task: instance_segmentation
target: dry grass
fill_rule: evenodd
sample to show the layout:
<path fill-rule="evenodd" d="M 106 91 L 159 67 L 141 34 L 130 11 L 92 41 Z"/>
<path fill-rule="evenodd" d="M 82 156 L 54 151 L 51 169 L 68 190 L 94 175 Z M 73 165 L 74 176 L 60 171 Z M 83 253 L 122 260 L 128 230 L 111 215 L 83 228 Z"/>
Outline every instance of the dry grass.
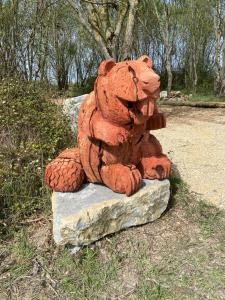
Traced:
<path fill-rule="evenodd" d="M 196 201 L 195 196 L 189 193 L 185 184 L 177 177 L 172 177 L 173 195 L 170 207 L 161 218 L 153 223 L 129 229 L 105 238 L 91 246 L 86 248 L 74 255 L 70 255 L 66 249 L 56 248 L 51 237 L 51 223 L 50 216 L 35 217 L 33 221 L 19 225 L 11 240 L 2 241 L 0 250 L 1 268 L 0 299 L 120 299 L 224 299 L 225 295 L 225 249 L 224 213 L 215 208 Z"/>

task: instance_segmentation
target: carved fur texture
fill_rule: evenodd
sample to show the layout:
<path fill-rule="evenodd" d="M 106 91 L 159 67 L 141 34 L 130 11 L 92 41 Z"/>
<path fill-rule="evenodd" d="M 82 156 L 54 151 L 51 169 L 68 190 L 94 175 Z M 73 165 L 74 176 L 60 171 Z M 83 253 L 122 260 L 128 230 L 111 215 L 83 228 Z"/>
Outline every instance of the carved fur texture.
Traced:
<path fill-rule="evenodd" d="M 169 176 L 171 168 L 171 162 L 162 152 L 162 148 L 159 142 L 149 131 L 164 128 L 166 124 L 164 115 L 158 112 L 156 101 L 159 97 L 160 85 L 160 77 L 152 70 L 152 60 L 145 55 L 136 60 L 116 63 L 112 60 L 103 61 L 100 65 L 94 91 L 90 93 L 82 104 L 79 114 L 78 125 L 78 138 L 79 148 L 65 150 L 47 166 L 45 178 L 48 185 L 55 191 L 69 192 L 78 190 L 84 181 L 104 184 L 116 192 L 131 195 L 139 189 L 143 178 L 152 179 L 163 179 Z"/>

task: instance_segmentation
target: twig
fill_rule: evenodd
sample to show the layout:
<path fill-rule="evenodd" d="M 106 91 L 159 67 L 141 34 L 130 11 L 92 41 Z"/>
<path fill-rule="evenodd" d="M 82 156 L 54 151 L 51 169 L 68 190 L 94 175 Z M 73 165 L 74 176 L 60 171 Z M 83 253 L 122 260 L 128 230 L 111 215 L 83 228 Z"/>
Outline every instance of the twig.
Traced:
<path fill-rule="evenodd" d="M 101 3 L 92 1 L 84 0 L 81 1 L 91 4 L 98 5 L 103 5 L 101 6 L 108 5 L 114 5 L 112 6 L 116 5 L 116 3 L 110 2 Z"/>
<path fill-rule="evenodd" d="M 137 288 L 138 287 L 134 287 L 134 288 L 130 290 L 124 294 L 116 297 L 110 298 L 113 300 L 118 300 L 126 298 L 126 297 L 134 292 Z"/>
<path fill-rule="evenodd" d="M 18 223 L 23 225 L 24 224 L 28 224 L 38 222 L 43 219 L 47 219 L 44 217 L 39 217 L 41 218 L 34 219 L 30 219 L 23 221 L 22 221 Z"/>
<path fill-rule="evenodd" d="M 175 214 L 178 219 L 179 219 L 186 224 L 189 225 L 189 222 L 187 221 L 177 214 Z"/>
<path fill-rule="evenodd" d="M 59 300 L 60 298 L 60 297 L 58 293 L 53 287 L 49 281 L 48 285 L 49 283 L 49 286 L 55 294 L 56 295 Z"/>
<path fill-rule="evenodd" d="M 187 106 L 192 107 L 209 108 L 225 108 L 225 103 L 215 102 L 204 102 L 202 101 L 198 102 L 194 102 L 188 101 L 180 102 L 172 100 L 162 100 L 164 101 L 159 101 L 160 106 L 161 105 L 176 106 Z"/>

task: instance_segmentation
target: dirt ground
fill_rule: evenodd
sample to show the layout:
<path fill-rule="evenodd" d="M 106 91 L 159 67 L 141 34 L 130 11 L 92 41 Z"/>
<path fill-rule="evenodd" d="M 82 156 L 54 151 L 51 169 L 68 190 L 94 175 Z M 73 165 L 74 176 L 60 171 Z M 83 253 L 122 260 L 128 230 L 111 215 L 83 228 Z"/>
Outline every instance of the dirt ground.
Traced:
<path fill-rule="evenodd" d="M 171 300 L 182 299 L 195 300 L 208 299 L 212 300 L 225 299 L 225 233 L 224 229 L 225 223 L 224 213 L 213 207 L 209 207 L 202 202 L 196 201 L 183 182 L 175 176 L 171 179 L 172 187 L 172 196 L 170 205 L 161 218 L 152 223 L 128 229 L 105 238 L 73 255 L 69 254 L 68 250 L 57 248 L 52 239 L 52 233 L 51 213 L 18 224 L 15 228 L 11 228 L 11 237 L 6 240 L 1 240 L 0 247 L 0 299 L 37 300 L 57 299 L 62 300 L 118 300 L 122 299 L 139 300 L 155 300 L 160 299 Z"/>
<path fill-rule="evenodd" d="M 177 166 L 182 178 L 189 186 L 191 191 L 195 192 L 202 199 L 220 208 L 225 209 L 225 184 L 224 186 L 225 171 L 225 109 L 210 109 L 202 108 L 162 106 L 160 110 L 165 112 L 167 116 L 167 128 L 153 132 L 159 139 L 163 147 L 164 151 L 171 159 L 173 163 Z"/>
<path fill-rule="evenodd" d="M 0 299 L 37 300 L 57 299 L 62 300 L 118 300 L 122 299 L 135 300 L 156 300 L 160 299 L 171 300 L 219 300 L 225 299 L 225 212 L 200 200 L 198 192 L 191 192 L 180 176 L 179 171 L 184 180 L 188 181 L 192 191 L 203 185 L 207 191 L 201 190 L 201 197 L 211 191 L 210 179 L 219 177 L 223 175 L 224 143 L 223 139 L 225 120 L 222 110 L 162 107 L 168 116 L 168 128 L 157 132 L 161 142 L 173 161 L 175 171 L 170 179 L 172 196 L 169 207 L 162 217 L 154 222 L 141 226 L 131 228 L 107 237 L 73 255 L 66 249 L 57 248 L 52 239 L 52 217 L 51 212 L 48 208 L 44 214 L 31 216 L 29 220 L 23 220 L 6 228 L 6 235 L 0 237 Z M 192 187 L 190 177 L 186 174 L 197 174 L 197 184 Z M 188 159 L 191 161 L 185 163 L 186 169 L 182 163 Z M 204 163 L 203 158 L 208 158 Z M 190 154 L 195 153 L 196 157 Z M 215 192 L 215 197 L 219 194 Z"/>

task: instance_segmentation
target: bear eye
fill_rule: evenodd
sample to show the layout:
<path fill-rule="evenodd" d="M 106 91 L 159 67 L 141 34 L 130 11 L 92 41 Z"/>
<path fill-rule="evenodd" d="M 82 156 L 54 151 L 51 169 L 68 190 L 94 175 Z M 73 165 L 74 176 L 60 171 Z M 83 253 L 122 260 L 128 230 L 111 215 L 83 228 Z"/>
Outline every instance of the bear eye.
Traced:
<path fill-rule="evenodd" d="M 138 81 L 138 77 L 137 79 L 136 74 L 134 70 L 131 66 L 128 66 L 128 70 L 132 75 L 134 83 L 137 83 Z"/>
<path fill-rule="evenodd" d="M 133 106 L 134 106 L 132 102 L 128 102 L 127 107 L 129 108 L 133 108 Z"/>
<path fill-rule="evenodd" d="M 128 66 L 128 71 L 134 76 L 132 77 L 136 77 L 136 75 L 134 69 L 130 66 Z"/>

